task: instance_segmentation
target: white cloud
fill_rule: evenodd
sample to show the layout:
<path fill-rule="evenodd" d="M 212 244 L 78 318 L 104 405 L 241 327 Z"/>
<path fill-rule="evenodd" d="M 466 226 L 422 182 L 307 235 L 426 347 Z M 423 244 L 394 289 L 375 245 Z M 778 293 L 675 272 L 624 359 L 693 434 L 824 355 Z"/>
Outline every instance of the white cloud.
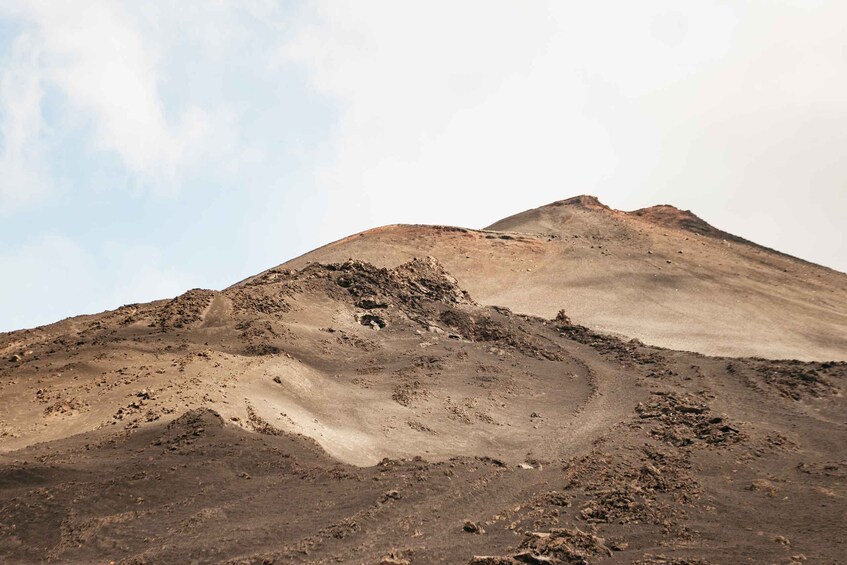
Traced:
<path fill-rule="evenodd" d="M 338 157 L 319 172 L 318 183 L 330 191 L 335 213 L 326 221 L 335 236 L 393 212 L 396 220 L 426 217 L 467 224 L 494 218 L 490 204 L 478 200 L 496 191 L 504 209 L 525 207 L 528 190 L 541 201 L 592 190 L 612 174 L 621 158 L 612 143 L 606 118 L 591 112 L 598 83 L 623 100 L 659 89 L 725 54 L 734 22 L 726 9 L 701 2 L 686 14 L 676 12 L 676 2 L 630 3 L 525 3 L 502 1 L 405 3 L 312 1 L 313 19 L 280 51 L 283 59 L 305 66 L 317 90 L 337 100 L 341 110 L 335 142 Z M 640 140 L 638 150 L 649 154 L 651 139 Z M 639 116 L 623 116 L 636 124 Z M 351 221 L 349 211 L 359 212 Z"/>
<path fill-rule="evenodd" d="M 27 35 L 22 35 L 15 40 L 8 60 L 0 77 L 0 161 L 0 214 L 11 212 L 20 206 L 36 201 L 48 192 L 51 182 L 46 174 L 41 135 L 44 128 L 41 112 L 42 89 L 41 76 L 38 68 L 39 48 L 35 41 Z"/>
<path fill-rule="evenodd" d="M 298 25 L 298 33 L 279 50 L 282 60 L 305 68 L 316 91 L 336 101 L 340 114 L 332 142 L 334 154 L 315 175 L 316 188 L 329 194 L 323 237 L 329 239 L 381 223 L 402 221 L 483 225 L 509 213 L 579 193 L 596 193 L 615 207 L 632 208 L 666 201 L 688 207 L 743 236 L 846 269 L 847 261 L 838 243 L 829 238 L 824 249 L 813 233 L 838 225 L 845 201 L 845 175 L 831 166 L 841 161 L 847 109 L 846 43 L 843 32 L 847 6 L 834 2 L 738 2 L 654 0 L 646 2 L 434 2 L 422 3 L 313 1 Z M 819 222 L 799 232 L 773 233 L 772 222 L 746 222 L 750 205 L 760 207 L 781 226 L 793 221 L 788 197 L 812 186 L 819 198 L 805 207 Z M 824 114 L 834 121 L 808 127 Z"/>
<path fill-rule="evenodd" d="M 203 134 L 205 117 L 197 108 L 188 109 L 173 125 L 167 121 L 157 87 L 158 46 L 145 41 L 136 24 L 113 2 L 94 1 L 85 3 L 55 2 L 26 2 L 22 7 L 26 17 L 35 22 L 44 46 L 45 73 L 66 95 L 74 107 L 93 117 L 97 148 L 117 151 L 132 172 L 173 174 L 185 147 Z"/>
<path fill-rule="evenodd" d="M 84 141 L 93 150 L 117 154 L 131 177 L 131 184 L 166 193 L 177 188 L 180 183 L 217 164 L 225 166 L 228 159 L 241 159 L 245 150 L 239 146 L 237 117 L 225 105 L 215 106 L 195 102 L 198 96 L 183 95 L 179 88 L 174 91 L 175 99 L 167 100 L 162 87 L 170 80 L 182 81 L 184 77 L 167 76 L 164 68 L 177 56 L 185 57 L 188 50 L 183 37 L 207 50 L 217 49 L 221 60 L 203 62 L 224 65 L 223 59 L 234 46 L 227 41 L 244 37 L 242 27 L 232 21 L 230 4 L 221 2 L 218 10 L 201 11 L 199 3 L 163 10 L 160 6 L 100 0 L 84 2 L 21 1 L 12 0 L 0 6 L 0 12 L 22 28 L 21 39 L 38 46 L 37 58 L 21 48 L 13 51 L 2 75 L 13 75 L 16 69 L 27 69 L 26 76 L 36 80 L 36 95 L 45 87 L 53 88 L 62 96 L 64 113 L 54 127 L 68 129 L 90 129 L 92 137 Z M 38 139 L 41 133 L 37 124 L 31 121 L 18 128 L 25 139 Z M 35 189 L 40 184 L 21 173 L 19 184 Z"/>
<path fill-rule="evenodd" d="M 721 228 L 802 257 L 847 270 L 842 215 L 847 206 L 842 152 L 847 142 L 847 43 L 843 31 L 847 4 L 822 0 L 744 2 L 658 0 L 579 2 L 480 0 L 418 2 L 317 0 L 292 7 L 270 0 L 161 3 L 93 0 L 86 2 L 4 0 L 0 5 L 5 30 L 17 34 L 0 61 L 0 214 L 46 199 L 56 185 L 67 214 L 6 215 L 0 270 L 20 273 L 19 280 L 0 283 L 0 322 L 28 326 L 66 315 L 175 293 L 190 285 L 181 275 L 186 244 L 164 256 L 137 246 L 111 252 L 86 233 L 86 225 L 115 230 L 115 239 L 135 237 L 144 230 L 122 228 L 130 194 L 102 198 L 102 191 L 123 184 L 144 189 L 134 196 L 146 211 L 150 193 L 171 195 L 184 186 L 195 193 L 157 201 L 167 207 L 159 218 L 145 217 L 161 241 L 179 241 L 187 230 L 194 241 L 221 240 L 220 225 L 245 241 L 243 257 L 221 257 L 213 271 L 244 274 L 323 242 L 383 223 L 422 222 L 482 226 L 508 214 L 578 193 L 594 193 L 615 207 L 632 208 L 664 201 L 691 209 Z M 67 291 L 48 286 L 53 264 L 69 273 Z M 46 229 L 79 235 L 77 242 L 40 234 Z M 303 76 L 318 96 L 304 95 Z M 242 195 L 226 189 L 256 187 Z M 140 257 L 133 264 L 116 257 Z"/>

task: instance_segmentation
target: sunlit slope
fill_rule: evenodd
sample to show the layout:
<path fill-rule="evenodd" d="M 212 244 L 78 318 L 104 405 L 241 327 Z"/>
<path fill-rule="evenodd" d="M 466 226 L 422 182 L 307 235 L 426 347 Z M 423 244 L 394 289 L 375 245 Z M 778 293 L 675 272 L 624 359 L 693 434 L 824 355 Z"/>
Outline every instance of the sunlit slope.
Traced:
<path fill-rule="evenodd" d="M 583 196 L 545 206 L 504 219 L 483 230 L 413 225 L 393 225 L 370 230 L 328 245 L 283 264 L 288 268 L 299 268 L 311 262 L 338 262 L 352 257 L 390 268 L 421 255 L 434 255 L 480 303 L 506 306 L 518 312 L 550 317 L 560 309 L 568 310 L 574 320 L 596 329 L 666 347 L 717 355 L 816 360 L 847 359 L 847 275 L 770 250 L 715 229 L 692 214 L 664 205 L 628 213 L 610 209 L 591 197 Z"/>

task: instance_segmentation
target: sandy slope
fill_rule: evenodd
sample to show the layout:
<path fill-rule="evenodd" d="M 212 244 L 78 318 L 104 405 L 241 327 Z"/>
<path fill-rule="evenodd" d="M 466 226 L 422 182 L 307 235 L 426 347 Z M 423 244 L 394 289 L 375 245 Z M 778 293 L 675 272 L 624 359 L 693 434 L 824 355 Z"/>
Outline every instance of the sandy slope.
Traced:
<path fill-rule="evenodd" d="M 611 211 L 588 197 L 509 217 L 486 231 L 397 225 L 354 236 L 219 292 L 206 290 L 0 336 L 0 562 L 163 563 L 594 563 L 684 564 L 722 563 L 835 563 L 843 557 L 847 459 L 846 363 L 719 357 L 656 347 L 609 332 L 697 349 L 803 357 L 844 358 L 844 276 L 724 235 L 686 213 L 665 207 L 630 213 Z M 359 260 L 305 264 L 350 255 L 369 257 L 391 269 Z M 603 332 L 579 324 L 592 319 Z"/>
<path fill-rule="evenodd" d="M 32 332 L 18 332 L 9 336 L 20 360 L 4 360 L 2 399 L 3 450 L 107 427 L 131 429 L 199 407 L 213 408 L 226 419 L 251 429 L 268 425 L 314 438 L 330 455 L 352 464 L 370 465 L 385 457 L 487 455 L 518 463 L 532 454 L 543 438 L 546 451 L 565 430 L 573 440 L 593 434 L 591 422 L 604 415 L 594 428 L 617 420 L 619 404 L 627 392 L 599 382 L 587 362 L 598 363 L 591 347 L 564 340 L 547 324 L 479 306 L 432 260 L 418 260 L 391 272 L 360 263 L 308 268 L 298 273 L 269 272 L 249 285 L 224 292 L 192 291 L 169 302 L 130 306 L 104 315 L 72 320 Z M 474 318 L 483 318 L 497 335 L 488 339 L 474 339 L 476 328 L 468 326 Z M 531 413 L 557 414 L 554 425 L 529 418 Z M 618 374 L 620 367 L 600 361 L 609 376 Z"/>
<path fill-rule="evenodd" d="M 713 228 L 692 214 L 664 205 L 628 213 L 611 209 L 584 195 L 506 218 L 481 231 L 446 227 L 397 225 L 374 229 L 343 239 L 285 263 L 282 267 L 299 268 L 311 262 L 340 262 L 352 257 L 390 268 L 417 256 L 434 255 L 478 301 L 485 304 L 505 306 L 517 312 L 552 317 L 560 309 L 566 309 L 573 319 L 592 328 L 665 347 L 718 355 L 817 360 L 847 360 L 847 275 L 769 250 Z"/>
<path fill-rule="evenodd" d="M 843 552 L 845 446 L 844 363 L 811 363 L 721 358 L 655 348 L 593 332 L 560 314 L 547 319 L 480 305 L 433 259 L 420 259 L 387 271 L 362 262 L 310 266 L 300 271 L 273 270 L 223 292 L 195 290 L 169 301 L 138 305 L 0 337 L 0 517 L 0 559 L 4 562 L 205 562 L 490 563 L 607 561 L 614 563 L 686 563 L 835 561 Z"/>

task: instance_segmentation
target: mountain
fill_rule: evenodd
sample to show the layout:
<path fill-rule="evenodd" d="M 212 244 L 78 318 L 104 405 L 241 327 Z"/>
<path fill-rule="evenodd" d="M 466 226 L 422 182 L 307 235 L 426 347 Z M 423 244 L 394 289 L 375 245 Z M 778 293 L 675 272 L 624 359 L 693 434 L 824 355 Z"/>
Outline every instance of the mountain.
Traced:
<path fill-rule="evenodd" d="M 572 319 L 593 329 L 627 338 L 636 338 L 653 345 L 714 355 L 817 360 L 847 360 L 847 275 L 779 253 L 715 229 L 692 213 L 664 205 L 627 213 L 610 209 L 591 196 L 579 196 L 509 217 L 481 230 L 431 226 L 392 225 L 364 232 L 327 245 L 284 264 L 285 268 L 300 268 L 311 262 L 340 262 L 352 257 L 390 268 L 418 256 L 433 255 L 482 304 L 506 306 L 514 311 L 550 318 L 564 308 Z"/>
<path fill-rule="evenodd" d="M 611 210 L 590 197 L 578 197 L 505 219 L 485 230 L 396 225 L 355 235 L 220 291 L 195 289 L 173 298 L 0 335 L 0 561 L 309 563 L 570 563 L 602 561 L 626 563 L 836 562 L 841 554 L 847 454 L 843 354 L 843 275 L 721 233 L 690 213 L 663 206 L 628 213 Z M 772 357 L 821 357 L 814 361 L 718 356 L 656 346 L 661 339 L 687 340 L 688 350 L 731 346 L 719 328 L 738 338 L 737 349 L 774 352 Z M 742 334 L 732 323 L 760 329 L 784 308 L 780 333 L 806 340 L 781 354 L 772 330 Z M 736 295 L 746 317 L 769 299 L 774 310 L 740 322 L 709 302 L 722 292 L 727 309 Z M 804 330 L 814 316 L 830 335 L 815 342 Z M 677 313 L 672 317 L 648 304 L 665 296 Z M 612 328 L 586 325 L 585 315 L 608 320 Z M 703 301 L 682 309 L 698 287 Z M 698 311 L 703 324 L 684 329 Z M 782 282 L 768 294 L 770 275 Z"/>

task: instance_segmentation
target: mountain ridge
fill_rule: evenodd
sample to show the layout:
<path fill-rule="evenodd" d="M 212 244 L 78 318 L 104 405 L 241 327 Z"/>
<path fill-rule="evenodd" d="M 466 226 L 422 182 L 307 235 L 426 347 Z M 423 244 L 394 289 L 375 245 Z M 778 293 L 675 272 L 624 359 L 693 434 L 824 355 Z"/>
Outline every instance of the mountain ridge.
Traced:
<path fill-rule="evenodd" d="M 847 275 L 767 248 L 714 228 L 691 212 L 664 204 L 627 212 L 612 209 L 593 196 L 581 195 L 516 214 L 480 230 L 459 227 L 394 224 L 375 228 L 338 240 L 283 263 L 280 267 L 298 269 L 312 262 L 333 263 L 356 257 L 382 267 L 394 267 L 420 256 L 434 255 L 482 303 L 506 306 L 517 312 L 551 318 L 561 308 L 580 323 L 614 335 L 638 339 L 655 345 L 716 355 L 822 360 L 843 359 L 847 353 Z M 229 286 L 230 290 L 257 278 L 261 273 Z"/>
<path fill-rule="evenodd" d="M 562 307 L 582 324 L 620 336 L 634 337 L 655 345 L 718 355 L 808 359 L 843 359 L 847 345 L 847 275 L 761 246 L 713 227 L 692 213 L 665 204 L 628 212 L 613 210 L 592 196 L 582 195 L 516 214 L 480 230 L 453 227 L 397 224 L 376 228 L 338 240 L 282 264 L 295 269 L 312 262 L 340 261 L 357 257 L 390 268 L 419 255 L 435 255 L 482 303 L 506 306 L 520 313 L 551 317 Z"/>
<path fill-rule="evenodd" d="M 512 218 L 531 213 L 535 210 L 568 206 L 591 210 L 605 211 L 614 214 L 620 214 L 630 217 L 637 217 L 662 227 L 679 229 L 699 235 L 757 247 L 763 250 L 809 265 L 843 274 L 841 271 L 777 250 L 730 233 L 713 226 L 691 211 L 679 208 L 671 204 L 658 204 L 629 211 L 612 208 L 600 201 L 598 197 L 591 195 L 581 195 L 557 201 L 508 217 L 483 229 L 497 231 L 496 226 Z"/>

